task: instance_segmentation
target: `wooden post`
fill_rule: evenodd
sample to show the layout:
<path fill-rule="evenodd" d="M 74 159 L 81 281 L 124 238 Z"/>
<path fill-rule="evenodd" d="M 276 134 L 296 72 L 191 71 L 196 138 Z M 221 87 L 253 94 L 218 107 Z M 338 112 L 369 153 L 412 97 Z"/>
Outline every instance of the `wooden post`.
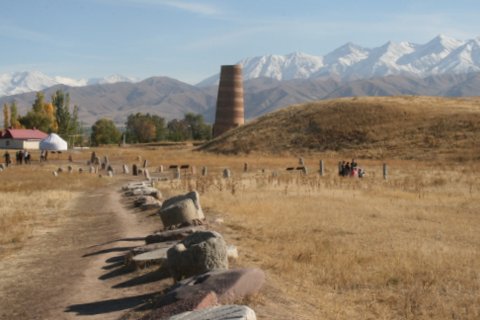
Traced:
<path fill-rule="evenodd" d="M 160 165 L 158 169 L 160 173 L 163 173 L 164 171 L 164 166 L 162 165 Z"/>
<path fill-rule="evenodd" d="M 383 176 L 384 180 L 387 180 L 388 172 L 388 168 L 386 163 L 384 163 L 383 166 Z"/>
<path fill-rule="evenodd" d="M 127 164 L 123 164 L 123 173 L 125 174 L 129 174 L 129 169 Z"/>
<path fill-rule="evenodd" d="M 147 168 L 148 164 L 148 162 L 146 158 L 143 163 L 143 168 Z"/>
<path fill-rule="evenodd" d="M 324 176 L 324 161 L 322 160 L 320 160 L 320 176 Z"/>
<path fill-rule="evenodd" d="M 247 172 L 248 170 L 248 163 L 244 163 L 244 172 Z"/>
<path fill-rule="evenodd" d="M 208 172 L 208 168 L 205 166 L 203 167 L 202 168 L 202 176 L 207 176 Z"/>
<path fill-rule="evenodd" d="M 138 174 L 138 169 L 136 164 L 133 164 L 132 167 L 132 174 L 135 176 L 139 175 Z"/>

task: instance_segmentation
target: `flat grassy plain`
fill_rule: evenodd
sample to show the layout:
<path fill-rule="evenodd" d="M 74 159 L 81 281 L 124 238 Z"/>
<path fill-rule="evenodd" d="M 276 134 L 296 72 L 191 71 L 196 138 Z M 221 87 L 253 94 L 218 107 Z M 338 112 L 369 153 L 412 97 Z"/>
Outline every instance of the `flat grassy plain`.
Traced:
<path fill-rule="evenodd" d="M 150 146 L 94 149 L 99 156 L 107 155 L 118 172 L 122 163 L 141 165 L 146 158 L 152 176 L 169 175 L 159 173 L 159 166 L 188 164 L 196 167 L 196 175 L 183 171 L 181 180 L 159 182 L 157 186 L 166 196 L 195 189 L 200 192 L 202 204 L 213 227 L 239 248 L 240 257 L 234 266 L 262 268 L 267 274 L 267 284 L 260 295 L 244 301 L 255 309 L 259 319 L 478 319 L 480 315 L 480 194 L 479 163 L 475 161 L 370 160 L 356 159 L 367 172 L 367 177 L 360 179 L 338 177 L 337 164 L 340 159 L 350 160 L 346 154 L 310 154 L 304 158 L 310 174 L 304 176 L 299 172 L 287 172 L 284 168 L 298 165 L 298 156 L 239 155 L 235 156 L 215 155 L 194 151 L 188 146 Z M 11 168 L 1 173 L 2 184 L 0 188 L 3 206 L 0 212 L 2 247 L 7 248 L 13 242 L 18 248 L 28 236 L 35 235 L 35 227 L 53 225 L 64 214 L 68 214 L 68 206 L 78 197 L 116 179 L 98 178 L 94 175 L 73 173 L 53 177 L 51 171 L 60 165 L 66 167 L 67 154 L 62 154 L 60 158 L 47 165 L 36 165 Z M 75 167 L 84 166 L 92 150 L 72 152 Z M 383 161 L 389 165 L 389 175 L 386 181 L 382 175 Z M 324 160 L 326 171 L 322 178 L 318 173 L 320 159 Z M 233 170 L 229 180 L 222 177 L 224 167 Z M 200 173 L 203 166 L 208 166 L 208 176 L 202 177 Z M 243 172 L 244 163 L 248 163 L 248 172 Z M 220 224 L 213 222 L 220 217 L 224 222 Z"/>

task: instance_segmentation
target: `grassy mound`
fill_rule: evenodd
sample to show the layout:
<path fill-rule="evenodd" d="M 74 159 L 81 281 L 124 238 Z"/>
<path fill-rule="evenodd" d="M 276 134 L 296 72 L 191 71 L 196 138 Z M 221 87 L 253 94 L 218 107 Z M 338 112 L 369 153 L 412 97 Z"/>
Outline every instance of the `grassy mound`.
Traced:
<path fill-rule="evenodd" d="M 367 97 L 363 98 L 350 98 L 322 101 L 293 106 L 268 114 L 223 135 L 202 146 L 200 150 L 219 153 L 232 154 L 255 152 L 269 154 L 296 154 L 314 152 L 330 152 L 353 155 L 364 158 L 439 159 L 472 160 L 480 159 L 480 99 L 475 98 L 463 99 L 428 97 Z"/>

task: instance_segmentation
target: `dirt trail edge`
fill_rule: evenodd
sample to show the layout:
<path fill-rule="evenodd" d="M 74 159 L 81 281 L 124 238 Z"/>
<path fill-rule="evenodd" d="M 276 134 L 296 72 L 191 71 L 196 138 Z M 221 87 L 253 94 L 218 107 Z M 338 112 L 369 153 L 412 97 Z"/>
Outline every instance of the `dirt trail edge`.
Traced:
<path fill-rule="evenodd" d="M 79 199 L 75 207 L 59 228 L 33 239 L 19 252 L 8 257 L 0 262 L 0 319 L 116 319 L 126 312 L 141 305 L 169 284 L 170 280 L 156 268 L 143 271 L 133 271 L 123 266 L 123 255 L 132 248 L 144 244 L 143 237 L 159 227 L 159 222 L 154 217 L 126 208 L 120 192 L 120 182 L 115 185 L 88 193 Z"/>

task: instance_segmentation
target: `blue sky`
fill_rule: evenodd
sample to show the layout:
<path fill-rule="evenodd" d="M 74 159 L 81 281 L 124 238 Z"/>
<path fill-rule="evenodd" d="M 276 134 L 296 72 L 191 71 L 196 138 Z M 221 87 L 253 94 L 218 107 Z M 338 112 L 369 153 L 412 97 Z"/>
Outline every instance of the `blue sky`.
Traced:
<path fill-rule="evenodd" d="M 31 70 L 38 70 L 51 76 L 58 75 L 79 78 L 99 77 L 117 73 L 142 79 L 151 76 L 168 76 L 190 83 L 195 83 L 219 71 L 221 64 L 232 64 L 243 58 L 269 54 L 285 54 L 297 51 L 315 55 L 323 55 L 349 41 L 365 47 L 380 46 L 389 40 L 425 43 L 440 33 L 464 40 L 480 36 L 480 0 L 435 0 L 361 1 L 357 0 L 335 1 L 307 0 L 288 1 L 278 0 L 202 0 L 196 1 L 152 0 L 0 0 L 0 73 Z"/>

